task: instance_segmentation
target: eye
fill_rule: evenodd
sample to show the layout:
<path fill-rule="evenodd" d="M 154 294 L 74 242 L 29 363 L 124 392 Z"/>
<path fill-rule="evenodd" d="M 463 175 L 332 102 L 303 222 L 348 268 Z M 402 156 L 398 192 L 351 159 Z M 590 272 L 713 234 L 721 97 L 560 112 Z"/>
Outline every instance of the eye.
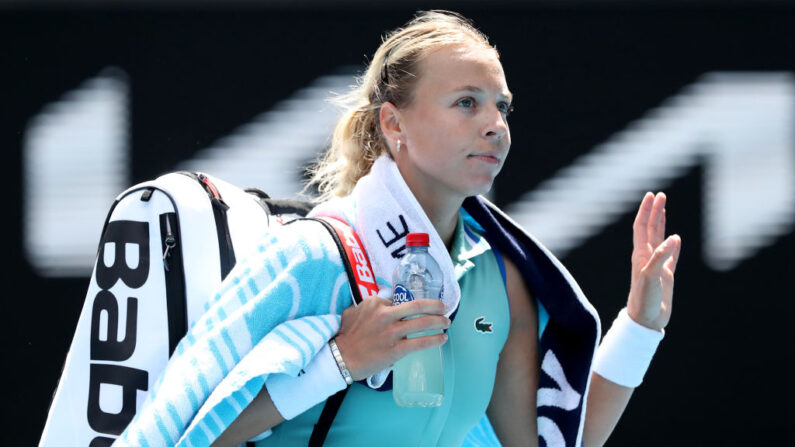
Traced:
<path fill-rule="evenodd" d="M 505 102 L 501 102 L 497 104 L 497 106 L 501 113 L 503 113 L 506 117 L 511 114 L 514 110 L 514 106 L 511 104 Z"/>
<path fill-rule="evenodd" d="M 475 101 L 474 99 L 470 97 L 459 99 L 456 105 L 467 108 L 471 108 L 475 106 Z"/>

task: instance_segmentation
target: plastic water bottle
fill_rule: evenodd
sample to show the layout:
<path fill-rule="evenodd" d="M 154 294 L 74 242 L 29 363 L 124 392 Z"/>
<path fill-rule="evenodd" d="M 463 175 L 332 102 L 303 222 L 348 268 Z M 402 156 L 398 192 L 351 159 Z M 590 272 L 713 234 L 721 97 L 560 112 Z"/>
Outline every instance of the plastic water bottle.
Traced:
<path fill-rule="evenodd" d="M 441 405 L 444 395 L 444 382 L 442 348 L 438 346 L 412 353 L 398 360 L 393 367 L 393 398 L 400 407 L 433 407 Z M 398 305 L 422 298 L 440 299 L 442 295 L 442 287 L 443 281 L 441 269 L 438 264 L 429 253 L 429 237 L 427 233 L 408 233 L 406 241 L 408 252 L 402 259 L 394 273 L 393 282 L 393 305 Z M 441 330 L 430 330 L 407 335 L 410 338 L 441 333 Z M 409 319 L 420 315 L 405 317 Z"/>

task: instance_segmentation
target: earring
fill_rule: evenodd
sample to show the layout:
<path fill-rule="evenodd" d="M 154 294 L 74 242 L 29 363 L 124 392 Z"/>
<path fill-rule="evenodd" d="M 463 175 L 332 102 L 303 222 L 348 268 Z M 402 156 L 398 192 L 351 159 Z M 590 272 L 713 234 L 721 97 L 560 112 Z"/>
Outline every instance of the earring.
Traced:
<path fill-rule="evenodd" d="M 401 148 L 401 141 L 399 138 L 397 141 L 396 151 L 399 152 L 400 152 Z"/>

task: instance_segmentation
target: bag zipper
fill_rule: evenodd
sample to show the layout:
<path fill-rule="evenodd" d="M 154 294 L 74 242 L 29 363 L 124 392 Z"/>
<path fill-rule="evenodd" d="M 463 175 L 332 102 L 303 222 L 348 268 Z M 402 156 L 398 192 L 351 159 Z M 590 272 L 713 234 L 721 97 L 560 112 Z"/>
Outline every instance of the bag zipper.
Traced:
<path fill-rule="evenodd" d="M 170 272 L 169 263 L 169 258 L 171 254 L 171 250 L 176 246 L 176 239 L 171 228 L 170 222 L 168 218 L 164 219 L 165 223 L 165 235 L 161 229 L 161 234 L 163 238 L 164 252 L 163 258 L 164 268 L 166 272 Z"/>
<path fill-rule="evenodd" d="M 180 237 L 176 213 L 161 213 L 159 217 L 165 281 L 167 310 L 168 318 L 169 348 L 169 358 L 173 353 L 180 340 L 187 331 L 186 289 L 182 253 L 179 247 Z"/>
<path fill-rule="evenodd" d="M 187 171 L 179 171 L 180 174 L 186 175 L 198 181 L 207 194 L 212 206 L 216 228 L 220 259 L 221 275 L 221 280 L 225 279 L 236 263 L 236 258 L 229 228 L 227 212 L 230 207 L 226 204 L 217 188 L 207 176 L 203 174 Z"/>

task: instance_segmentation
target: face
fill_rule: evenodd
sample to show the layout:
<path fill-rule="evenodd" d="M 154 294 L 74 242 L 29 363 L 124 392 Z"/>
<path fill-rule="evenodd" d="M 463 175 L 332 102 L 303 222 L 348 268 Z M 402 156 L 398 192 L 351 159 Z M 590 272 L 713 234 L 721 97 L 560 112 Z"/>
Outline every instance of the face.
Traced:
<path fill-rule="evenodd" d="M 419 63 L 419 75 L 411 104 L 399 110 L 400 134 L 405 150 L 395 154 L 400 171 L 415 194 L 460 200 L 466 197 L 488 192 L 504 163 L 510 147 L 510 135 L 507 119 L 512 97 L 508 89 L 502 67 L 494 51 L 466 46 L 449 46 L 432 53 Z"/>

